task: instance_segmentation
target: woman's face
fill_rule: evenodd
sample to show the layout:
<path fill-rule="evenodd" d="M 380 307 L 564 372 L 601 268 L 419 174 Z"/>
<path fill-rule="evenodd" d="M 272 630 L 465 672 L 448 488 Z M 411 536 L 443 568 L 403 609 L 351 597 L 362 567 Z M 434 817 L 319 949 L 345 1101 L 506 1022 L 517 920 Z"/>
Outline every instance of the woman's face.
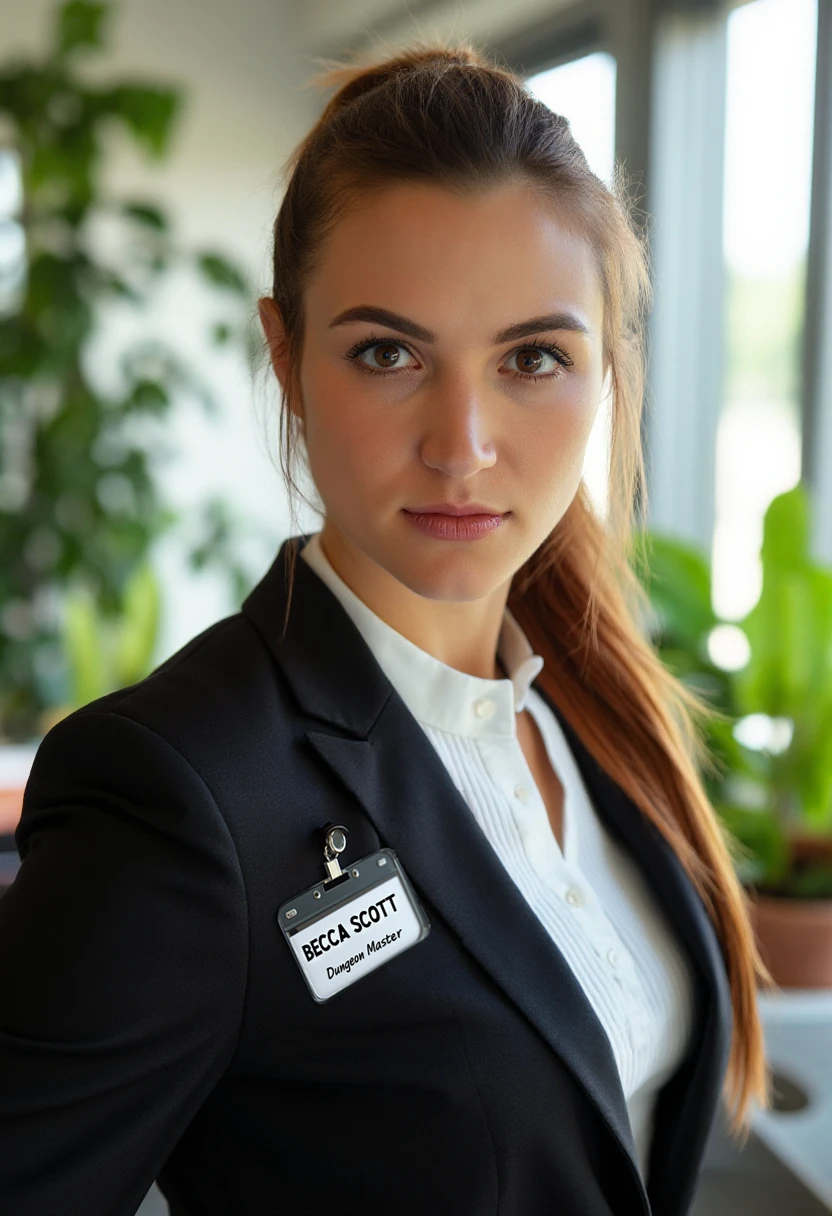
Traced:
<path fill-rule="evenodd" d="M 386 189 L 341 220 L 332 232 L 304 297 L 305 331 L 300 371 L 301 404 L 311 473 L 325 508 L 330 552 L 350 553 L 353 567 L 368 559 L 417 594 L 434 600 L 468 601 L 506 590 L 512 576 L 557 524 L 578 490 L 587 442 L 600 402 L 604 378 L 601 344 L 602 300 L 591 251 L 581 238 L 569 233 L 528 186 L 516 182 L 467 199 L 434 186 L 407 183 Z M 418 529 L 405 513 L 443 502 L 483 504 L 503 519 L 496 529 L 478 539 L 438 538 Z"/>

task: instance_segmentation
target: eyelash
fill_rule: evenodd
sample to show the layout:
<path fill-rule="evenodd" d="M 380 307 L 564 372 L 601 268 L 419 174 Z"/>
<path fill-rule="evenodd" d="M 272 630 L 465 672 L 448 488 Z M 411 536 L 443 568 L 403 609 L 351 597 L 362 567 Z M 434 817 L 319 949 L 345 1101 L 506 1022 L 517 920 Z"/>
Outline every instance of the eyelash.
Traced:
<path fill-rule="evenodd" d="M 375 345 L 383 344 L 400 346 L 416 357 L 406 344 L 397 340 L 372 335 L 357 343 L 345 353 L 344 358 L 354 362 L 359 370 L 374 375 L 389 376 L 406 372 L 408 368 L 386 370 L 372 368 L 360 361 L 357 357 L 364 351 Z M 540 349 L 553 356 L 560 366 L 554 371 L 537 375 L 519 372 L 513 374 L 524 379 L 539 381 L 562 376 L 566 368 L 571 367 L 573 361 L 555 344 L 544 339 L 522 344 L 509 354 L 511 355 L 527 349 Z"/>

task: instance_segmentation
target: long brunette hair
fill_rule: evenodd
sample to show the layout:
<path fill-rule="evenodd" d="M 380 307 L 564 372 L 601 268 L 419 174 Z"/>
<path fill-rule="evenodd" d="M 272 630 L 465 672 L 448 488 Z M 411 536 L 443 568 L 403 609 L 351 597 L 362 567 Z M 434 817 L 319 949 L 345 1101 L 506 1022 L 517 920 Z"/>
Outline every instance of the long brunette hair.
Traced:
<path fill-rule="evenodd" d="M 713 765 L 700 727 L 718 713 L 665 668 L 642 627 L 649 614 L 649 600 L 634 570 L 636 514 L 645 515 L 647 499 L 640 423 L 646 382 L 646 320 L 652 301 L 648 252 L 620 164 L 609 186 L 591 171 L 566 119 L 535 99 L 519 76 L 494 63 L 469 40 L 429 39 L 372 64 L 327 61 L 314 82 L 336 90 L 314 126 L 285 162 L 286 189 L 274 226 L 273 295 L 286 335 L 289 371 L 280 410 L 280 467 L 292 502 L 303 495 L 292 470 L 294 458 L 306 459 L 300 420 L 287 404 L 297 392 L 304 330 L 303 293 L 329 232 L 356 201 L 392 182 L 426 182 L 450 189 L 475 191 L 519 179 L 543 195 L 564 223 L 587 238 L 594 250 L 603 293 L 603 346 L 612 384 L 611 444 L 606 518 L 598 516 L 583 480 L 570 506 L 547 539 L 514 575 L 507 604 L 546 664 L 537 678 L 598 762 L 665 837 L 693 883 L 717 931 L 733 998 L 733 1034 L 724 1087 L 733 1135 L 744 1143 L 750 1131 L 750 1103 L 771 1106 L 771 1081 L 756 998 L 757 986 L 776 986 L 756 949 L 747 894 L 737 878 L 734 860 L 739 851 L 707 798 L 699 773 Z M 297 551 L 287 547 L 290 601 Z"/>

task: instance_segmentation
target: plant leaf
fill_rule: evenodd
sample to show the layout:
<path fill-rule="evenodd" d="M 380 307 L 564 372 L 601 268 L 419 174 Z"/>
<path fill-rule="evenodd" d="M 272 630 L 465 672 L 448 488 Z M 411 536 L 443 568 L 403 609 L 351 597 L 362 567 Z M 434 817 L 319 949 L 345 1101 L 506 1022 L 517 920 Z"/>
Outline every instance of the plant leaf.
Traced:
<path fill-rule="evenodd" d="M 110 14 L 110 5 L 89 0 L 69 0 L 57 10 L 57 45 L 59 54 L 65 55 L 77 50 L 102 47 L 104 43 L 103 35 L 105 24 Z"/>
<path fill-rule="evenodd" d="M 133 683 L 144 677 L 149 672 L 157 635 L 160 616 L 160 597 L 158 584 L 150 562 L 144 561 L 136 567 L 126 584 L 124 593 L 122 615 L 114 653 L 114 675 L 120 688 Z"/>
<path fill-rule="evenodd" d="M 182 97 L 179 90 L 147 87 L 137 84 L 119 86 L 108 94 L 111 111 L 121 119 L 137 140 L 154 158 L 159 159 L 164 155 L 171 135 L 174 121 L 181 107 Z"/>
<path fill-rule="evenodd" d="M 788 871 L 789 861 L 788 843 L 779 820 L 774 812 L 769 810 L 753 810 L 733 804 L 721 804 L 716 807 L 719 817 L 726 829 L 747 854 L 746 861 L 753 864 L 756 881 L 773 886 L 777 885 Z"/>
<path fill-rule="evenodd" d="M 195 255 L 196 263 L 204 278 L 213 285 L 229 290 L 247 299 L 249 293 L 247 284 L 243 274 L 224 257 L 214 252 L 208 251 L 202 251 Z"/>
<path fill-rule="evenodd" d="M 164 212 L 153 204 L 129 202 L 122 204 L 121 210 L 127 217 L 142 225 L 160 233 L 165 233 L 169 231 L 169 222 Z"/>
<path fill-rule="evenodd" d="M 768 573 L 777 570 L 793 570 L 801 568 L 809 561 L 810 523 L 810 508 L 809 495 L 801 482 L 790 490 L 776 496 L 770 503 L 764 516 L 763 535 L 761 555 L 764 571 Z"/>
<path fill-rule="evenodd" d="M 815 865 L 789 877 L 787 886 L 788 894 L 797 898 L 810 899 L 832 899 L 832 865 L 824 863 Z"/>
<path fill-rule="evenodd" d="M 707 634 L 717 622 L 712 606 L 710 571 L 706 557 L 695 547 L 674 537 L 654 533 L 640 543 L 648 546 L 649 576 L 642 578 L 653 606 L 659 614 L 661 633 L 695 651 L 699 651 Z"/>
<path fill-rule="evenodd" d="M 71 696 L 75 705 L 81 707 L 107 692 L 107 663 L 103 628 L 92 594 L 85 588 L 77 587 L 69 590 L 64 604 L 63 639 L 71 684 Z"/>

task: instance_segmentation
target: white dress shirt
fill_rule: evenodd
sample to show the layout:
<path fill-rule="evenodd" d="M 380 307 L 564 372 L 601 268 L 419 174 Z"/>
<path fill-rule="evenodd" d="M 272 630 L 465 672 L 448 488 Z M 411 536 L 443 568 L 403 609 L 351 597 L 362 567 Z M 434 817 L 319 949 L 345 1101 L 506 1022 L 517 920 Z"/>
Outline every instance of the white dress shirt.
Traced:
<path fill-rule="evenodd" d="M 301 555 L 337 597 L 365 639 L 377 661 L 434 746 L 461 795 L 504 866 L 578 978 L 610 1040 L 620 1074 L 642 1172 L 646 1173 L 656 1093 L 684 1056 L 692 1024 L 692 990 L 686 964 L 663 913 L 628 853 L 609 835 L 597 815 L 558 720 L 532 685 L 543 664 L 507 607 L 496 652 L 510 679 L 478 678 L 446 665 L 392 628 L 352 591 L 329 563 L 316 532 L 301 550 Z M 515 714 L 525 709 L 533 717 L 564 790 L 563 852 L 556 841 L 544 804 L 518 739 Z"/>

